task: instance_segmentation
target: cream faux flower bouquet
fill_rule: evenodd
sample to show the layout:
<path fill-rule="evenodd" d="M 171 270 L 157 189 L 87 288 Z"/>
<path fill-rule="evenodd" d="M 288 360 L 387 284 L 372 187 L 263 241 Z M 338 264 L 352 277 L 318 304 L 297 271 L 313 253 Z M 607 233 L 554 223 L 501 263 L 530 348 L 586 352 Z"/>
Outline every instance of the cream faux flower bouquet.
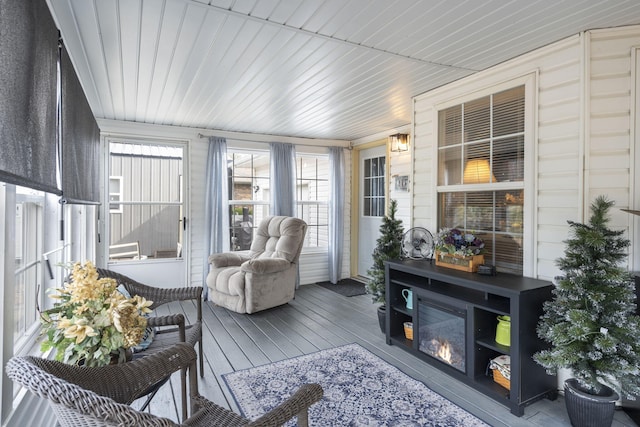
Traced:
<path fill-rule="evenodd" d="M 126 350 L 137 345 L 142 341 L 147 323 L 144 314 L 150 312 L 149 306 L 153 303 L 137 295 L 130 298 L 125 297 L 117 288 L 117 282 L 111 278 L 99 278 L 96 267 L 88 260 L 84 265 L 75 262 L 68 282 L 63 289 L 56 289 L 56 294 L 50 296 L 58 300 L 53 307 L 41 313 L 42 333 L 46 335 L 41 347 L 42 352 L 52 348 L 56 349 L 55 359 L 71 364 L 83 364 L 87 366 L 101 366 L 109 364 L 114 356 L 123 361 Z"/>

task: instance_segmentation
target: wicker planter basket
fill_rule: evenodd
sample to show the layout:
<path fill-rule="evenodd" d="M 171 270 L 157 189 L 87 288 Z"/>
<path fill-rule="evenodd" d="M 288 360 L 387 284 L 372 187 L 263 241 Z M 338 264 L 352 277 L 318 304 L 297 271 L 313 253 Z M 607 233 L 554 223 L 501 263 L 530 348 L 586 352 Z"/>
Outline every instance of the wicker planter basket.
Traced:
<path fill-rule="evenodd" d="M 507 355 L 503 355 L 491 360 L 488 367 L 492 370 L 493 381 L 510 391 L 510 357 Z"/>
<path fill-rule="evenodd" d="M 478 266 L 484 263 L 484 255 L 478 255 L 462 257 L 462 256 L 445 253 L 442 253 L 436 250 L 435 255 L 436 265 L 467 272 L 475 272 L 478 270 Z"/>
<path fill-rule="evenodd" d="M 493 377 L 494 381 L 508 390 L 510 390 L 510 380 L 506 379 L 500 372 L 498 369 L 493 369 Z"/>

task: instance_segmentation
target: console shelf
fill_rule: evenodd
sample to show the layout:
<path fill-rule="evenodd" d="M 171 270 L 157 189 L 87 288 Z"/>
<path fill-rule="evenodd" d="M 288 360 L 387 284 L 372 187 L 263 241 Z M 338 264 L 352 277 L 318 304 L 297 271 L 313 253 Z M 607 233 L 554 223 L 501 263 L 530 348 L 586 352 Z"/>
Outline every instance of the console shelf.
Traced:
<path fill-rule="evenodd" d="M 473 387 L 490 397 L 504 404 L 517 416 L 523 415 L 525 406 L 538 399 L 546 397 L 554 400 L 557 395 L 556 378 L 547 374 L 543 368 L 533 361 L 532 356 L 536 351 L 544 348 L 544 343 L 536 336 L 536 325 L 541 314 L 543 302 L 551 298 L 552 284 L 546 281 L 505 274 L 486 276 L 439 267 L 427 260 L 386 261 L 386 295 L 387 299 L 386 340 L 388 345 L 395 345 Z M 420 350 L 418 334 L 423 314 L 417 307 L 433 303 L 453 307 L 465 315 L 465 369 L 460 370 Z M 490 360 L 501 355 L 509 355 L 511 359 L 511 377 L 510 390 L 493 381 L 487 368 Z M 504 346 L 495 341 L 497 318 L 501 315 L 511 316 L 511 346 Z M 414 340 L 405 339 L 403 329 L 404 322 L 414 322 Z M 405 289 L 411 290 L 413 296 L 412 309 L 408 310 L 401 291 Z"/>

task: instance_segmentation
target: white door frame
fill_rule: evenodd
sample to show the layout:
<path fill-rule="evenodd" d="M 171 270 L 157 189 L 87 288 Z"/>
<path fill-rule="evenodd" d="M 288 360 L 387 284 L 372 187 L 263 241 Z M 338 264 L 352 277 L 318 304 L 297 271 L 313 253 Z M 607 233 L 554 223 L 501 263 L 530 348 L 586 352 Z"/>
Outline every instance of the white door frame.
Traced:
<path fill-rule="evenodd" d="M 360 213 L 361 199 L 360 188 L 361 184 L 360 175 L 361 151 L 381 146 L 386 146 L 386 152 L 385 212 L 387 211 L 389 192 L 389 153 L 387 145 L 387 138 L 359 145 L 353 147 L 352 164 L 352 174 L 351 215 L 351 243 L 350 270 L 353 276 L 358 276 L 359 240 Z"/>

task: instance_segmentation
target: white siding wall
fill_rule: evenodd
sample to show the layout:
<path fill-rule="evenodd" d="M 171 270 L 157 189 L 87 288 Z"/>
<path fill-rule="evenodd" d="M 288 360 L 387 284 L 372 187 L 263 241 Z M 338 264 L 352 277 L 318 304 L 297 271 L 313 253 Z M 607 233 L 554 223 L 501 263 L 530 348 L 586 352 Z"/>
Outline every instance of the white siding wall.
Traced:
<path fill-rule="evenodd" d="M 530 198 L 526 202 L 526 218 L 532 226 L 532 247 L 529 253 L 533 263 L 528 275 L 549 279 L 558 273 L 554 260 L 563 255 L 568 229 L 567 220 L 588 221 L 590 204 L 597 195 L 605 195 L 617 204 L 611 212 L 613 226 L 625 230 L 634 238 L 634 222 L 640 220 L 619 210 L 623 208 L 639 209 L 640 190 L 634 187 L 635 153 L 635 112 L 637 77 L 635 49 L 640 46 L 640 26 L 590 31 L 566 39 L 414 98 L 414 152 L 412 181 L 413 225 L 425 227 L 433 231 L 436 225 L 437 208 L 435 204 L 436 150 L 437 136 L 435 132 L 436 109 L 438 105 L 485 92 L 522 76 L 534 75 L 534 91 L 529 94 L 528 104 L 534 107 L 534 125 L 531 131 L 533 147 L 526 164 L 532 171 L 526 185 Z M 638 260 L 630 263 L 630 269 L 638 269 Z M 640 258 L 638 253 L 630 258 Z"/>
<path fill-rule="evenodd" d="M 398 203 L 398 209 L 396 218 L 402 220 L 405 232 L 410 228 L 412 223 L 411 218 L 411 190 L 413 178 L 411 176 L 411 150 L 404 152 L 391 152 L 389 158 L 389 178 L 388 182 L 389 192 L 389 199 L 395 199 Z M 410 181 L 408 191 L 395 190 L 395 181 L 397 176 L 409 176 Z"/>
<path fill-rule="evenodd" d="M 424 227 L 433 232 L 437 232 L 436 179 L 437 163 L 436 152 L 437 138 L 436 131 L 437 109 L 439 105 L 459 103 L 460 99 L 484 95 L 508 87 L 511 81 L 530 77 L 534 90 L 526 94 L 532 98 L 527 101 L 533 109 L 529 114 L 532 123 L 537 124 L 529 133 L 528 146 L 529 152 L 527 189 L 526 214 L 533 244 L 528 252 L 531 267 L 525 270 L 530 276 L 548 278 L 556 274 L 554 261 L 563 251 L 562 239 L 566 238 L 567 219 L 580 220 L 581 208 L 581 147 L 581 41 L 580 37 L 575 36 L 419 96 L 414 99 L 414 129 L 415 151 L 413 169 L 413 209 L 414 225 Z"/>
<path fill-rule="evenodd" d="M 589 118 L 586 134 L 585 162 L 587 167 L 585 174 L 587 189 L 585 196 L 585 203 L 589 203 L 597 196 L 603 194 L 616 202 L 616 208 L 611 210 L 612 225 L 626 230 L 635 241 L 631 246 L 630 268 L 637 271 L 640 267 L 638 253 L 638 230 L 634 230 L 634 222 L 639 218 L 619 210 L 623 208 L 639 209 L 638 189 L 634 184 L 637 165 L 634 161 L 637 135 L 636 122 L 637 111 L 634 106 L 638 100 L 636 57 L 636 49 L 640 47 L 640 25 L 616 29 L 598 30 L 587 33 L 589 37 L 586 45 L 589 82 L 587 89 L 588 100 L 586 113 Z"/>

